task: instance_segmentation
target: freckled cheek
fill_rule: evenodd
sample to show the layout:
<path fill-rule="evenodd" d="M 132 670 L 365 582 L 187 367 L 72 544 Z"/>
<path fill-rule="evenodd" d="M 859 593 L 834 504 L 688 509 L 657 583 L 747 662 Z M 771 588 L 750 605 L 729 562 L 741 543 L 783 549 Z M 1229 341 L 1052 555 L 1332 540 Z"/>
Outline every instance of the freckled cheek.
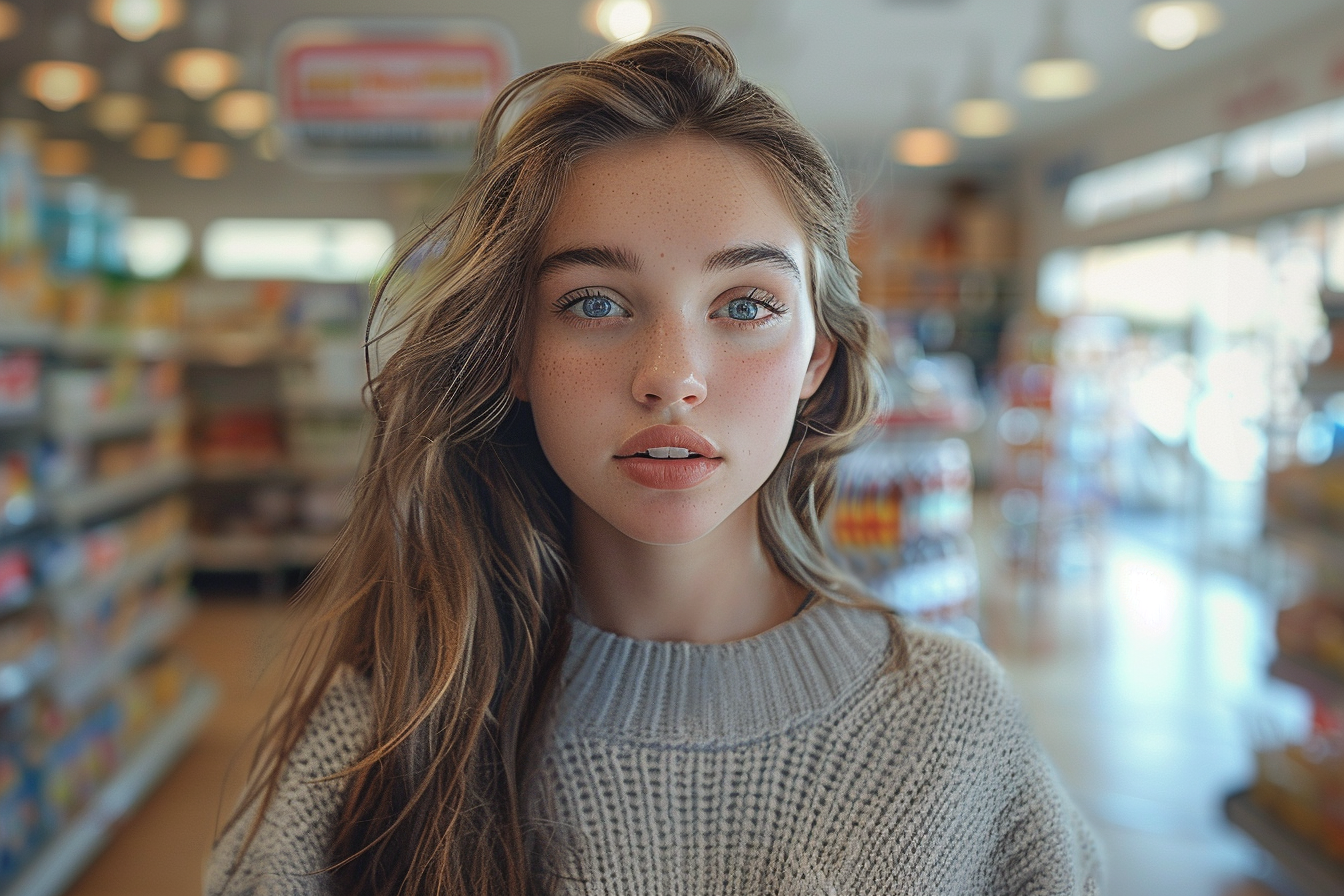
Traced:
<path fill-rule="evenodd" d="M 710 389 L 722 395 L 731 423 L 733 438 L 746 458 L 755 462 L 774 463 L 786 445 L 797 412 L 797 396 L 806 360 L 800 360 L 798 352 L 782 350 L 737 358 L 723 369 L 722 378 L 717 384 L 711 384 Z"/>
<path fill-rule="evenodd" d="M 590 353 L 555 350 L 543 343 L 535 347 L 528 373 L 528 388 L 535 424 L 544 449 L 553 464 L 579 463 L 603 453 L 601 422 L 619 398 L 617 383 L 610 368 Z"/>

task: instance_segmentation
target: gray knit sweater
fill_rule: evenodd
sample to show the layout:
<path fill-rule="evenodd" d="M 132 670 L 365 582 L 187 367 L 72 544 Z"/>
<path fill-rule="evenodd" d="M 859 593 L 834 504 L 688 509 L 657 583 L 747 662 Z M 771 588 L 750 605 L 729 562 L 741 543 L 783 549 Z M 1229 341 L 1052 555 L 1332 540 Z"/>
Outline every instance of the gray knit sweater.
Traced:
<path fill-rule="evenodd" d="M 894 675 L 882 672 L 889 641 L 885 620 L 873 613 L 825 603 L 755 638 L 719 645 L 640 641 L 603 632 L 578 621 L 527 798 L 529 812 L 549 839 L 564 894 L 920 894 L 1099 894 L 1100 862 L 1096 844 L 1032 735 L 995 662 L 979 646 L 909 628 L 910 662 Z M 366 681 L 345 669 L 334 681 L 293 753 L 276 799 L 233 880 L 224 886 L 225 870 L 238 855 L 245 823 L 231 827 L 215 846 L 205 877 L 206 894 L 329 894 L 326 875 L 304 875 L 323 866 L 343 783 L 305 784 L 352 762 L 366 746 L 371 700 Z"/>

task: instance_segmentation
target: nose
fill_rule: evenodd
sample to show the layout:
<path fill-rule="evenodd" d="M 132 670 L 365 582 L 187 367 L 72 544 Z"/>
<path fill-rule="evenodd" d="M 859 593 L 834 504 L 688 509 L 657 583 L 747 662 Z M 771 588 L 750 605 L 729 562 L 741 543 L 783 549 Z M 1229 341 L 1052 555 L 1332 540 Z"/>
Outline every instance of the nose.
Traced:
<path fill-rule="evenodd" d="M 650 410 L 658 410 L 679 405 L 687 408 L 696 406 L 705 399 L 707 391 L 703 367 L 693 334 L 685 324 L 662 321 L 651 327 L 641 348 L 632 382 L 632 393 L 635 400 Z"/>

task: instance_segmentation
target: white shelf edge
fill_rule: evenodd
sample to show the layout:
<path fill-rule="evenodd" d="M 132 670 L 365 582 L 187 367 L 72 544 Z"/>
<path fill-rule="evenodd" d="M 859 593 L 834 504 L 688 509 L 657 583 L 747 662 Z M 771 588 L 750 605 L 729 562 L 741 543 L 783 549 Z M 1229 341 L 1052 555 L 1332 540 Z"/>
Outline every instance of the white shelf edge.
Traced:
<path fill-rule="evenodd" d="M 48 416 L 46 423 L 47 432 L 58 440 L 70 442 L 84 441 L 131 433 L 146 429 L 161 420 L 181 413 L 184 406 L 180 398 L 164 401 L 139 404 L 92 414 L 82 419 L 68 415 L 63 418 Z"/>
<path fill-rule="evenodd" d="M 50 690 L 66 706 L 79 706 L 97 694 L 100 688 L 123 677 L 135 663 L 154 647 L 161 644 L 187 621 L 193 611 L 191 606 L 183 596 L 164 609 L 158 609 L 136 622 L 124 640 L 91 664 L 72 673 L 64 674 L 59 670 L 51 677 Z"/>
<path fill-rule="evenodd" d="M 49 600 L 60 616 L 66 619 L 81 616 L 89 610 L 101 596 L 141 582 L 176 561 L 189 559 L 190 553 L 186 533 L 178 533 L 147 551 L 140 553 L 121 563 L 116 571 L 92 582 L 65 588 L 49 594 Z"/>
<path fill-rule="evenodd" d="M 70 358 L 102 358 L 128 354 L 145 360 L 159 360 L 175 357 L 181 353 L 181 340 L 177 331 L 164 329 L 127 331 L 90 329 L 86 330 L 65 330 L 57 333 L 53 345 L 55 351 L 60 355 Z"/>
<path fill-rule="evenodd" d="M 218 700 L 218 686 L 204 679 L 197 679 L 188 685 L 179 703 L 145 738 L 137 750 L 99 791 L 81 813 L 34 858 L 15 881 L 3 892 L 3 896 L 56 896 L 68 888 L 111 838 L 116 827 L 137 807 L 182 755 L 208 719 Z"/>
<path fill-rule="evenodd" d="M 173 459 L 102 482 L 51 495 L 49 502 L 52 515 L 59 524 L 73 526 L 104 513 L 144 500 L 186 484 L 190 480 L 191 468 L 187 461 Z"/>
<path fill-rule="evenodd" d="M 1283 871 L 1310 896 L 1336 896 L 1344 891 L 1344 867 L 1329 860 L 1325 854 L 1287 828 L 1254 804 L 1247 792 L 1239 792 L 1228 797 L 1225 802 L 1225 813 L 1230 822 L 1243 831 L 1278 861 Z"/>

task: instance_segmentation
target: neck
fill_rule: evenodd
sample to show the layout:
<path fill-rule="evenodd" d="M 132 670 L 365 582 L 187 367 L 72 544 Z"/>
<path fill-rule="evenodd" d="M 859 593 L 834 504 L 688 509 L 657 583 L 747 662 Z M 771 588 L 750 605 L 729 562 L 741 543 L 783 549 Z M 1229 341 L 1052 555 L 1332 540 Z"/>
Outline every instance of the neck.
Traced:
<path fill-rule="evenodd" d="M 760 540 L 757 519 L 757 500 L 754 496 L 714 529 L 690 544 L 652 545 L 630 539 L 576 499 L 574 507 L 573 544 L 576 579 L 580 596 L 576 610 L 582 620 L 600 629 L 640 640 L 722 643 L 753 637 L 789 619 L 805 597 L 806 589 L 781 574 L 768 557 Z"/>

